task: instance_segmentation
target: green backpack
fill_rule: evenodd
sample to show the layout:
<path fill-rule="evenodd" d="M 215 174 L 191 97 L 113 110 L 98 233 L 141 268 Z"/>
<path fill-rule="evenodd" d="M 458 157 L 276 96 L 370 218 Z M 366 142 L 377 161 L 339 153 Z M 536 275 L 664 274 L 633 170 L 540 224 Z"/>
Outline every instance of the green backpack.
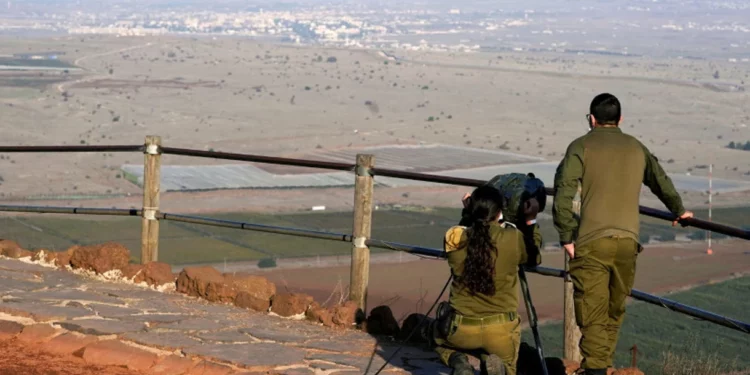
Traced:
<path fill-rule="evenodd" d="M 530 198 L 536 198 L 539 203 L 539 212 L 543 211 L 546 205 L 547 195 L 544 183 L 533 174 L 510 173 L 496 176 L 489 180 L 486 185 L 492 186 L 498 189 L 502 194 L 504 198 L 504 205 L 503 216 L 505 221 L 518 225 L 524 222 L 524 207 L 523 203 Z"/>

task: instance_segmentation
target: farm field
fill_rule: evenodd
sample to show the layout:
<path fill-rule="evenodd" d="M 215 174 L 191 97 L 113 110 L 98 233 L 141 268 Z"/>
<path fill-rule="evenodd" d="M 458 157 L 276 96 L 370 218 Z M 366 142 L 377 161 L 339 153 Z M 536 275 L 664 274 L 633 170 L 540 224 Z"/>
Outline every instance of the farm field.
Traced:
<path fill-rule="evenodd" d="M 629 305 L 616 352 L 616 366 L 621 367 L 629 366 L 631 359 L 630 350 L 635 343 L 638 348 L 638 367 L 647 374 L 660 374 L 664 356 L 668 352 L 689 360 L 714 360 L 725 370 L 745 370 L 750 367 L 750 357 L 746 356 L 750 341 L 747 335 L 702 321 L 695 320 L 659 307 L 639 302 Z M 747 321 L 750 308 L 750 300 L 739 297 L 750 288 L 750 277 L 746 276 L 715 284 L 700 286 L 690 290 L 669 295 L 668 298 L 693 306 L 706 309 L 731 318 Z M 558 323 L 544 325 L 540 331 L 546 356 L 562 356 L 562 325 Z M 533 339 L 529 330 L 524 330 L 524 342 L 533 343 Z"/>
<path fill-rule="evenodd" d="M 160 260 L 173 264 L 188 264 L 259 260 L 265 258 L 288 258 L 348 255 L 351 247 L 348 243 L 327 241 L 173 222 L 161 222 Z M 110 241 L 120 242 L 130 249 L 134 261 L 140 261 L 140 221 L 136 218 L 89 217 L 48 215 L 6 215 L 0 218 L 0 237 L 16 241 L 29 248 L 45 248 L 53 250 L 62 250 L 77 244 L 92 244 Z M 442 248 L 442 237 L 446 229 L 455 224 L 460 216 L 460 210 L 455 208 L 407 208 L 398 210 L 378 210 L 374 212 L 373 238 L 402 243 L 434 248 Z M 338 233 L 351 234 L 352 212 L 331 212 L 317 213 L 309 212 L 281 215 L 246 213 L 229 213 L 205 215 L 212 218 L 269 225 L 311 229 Z M 644 217 L 642 224 L 642 238 L 687 241 L 689 236 L 701 241 L 705 236 L 705 232 L 683 228 L 672 228 L 669 223 Z M 739 207 L 714 210 L 714 220 L 737 226 L 750 226 L 750 209 Z M 539 219 L 546 245 L 556 246 L 557 236 L 549 216 L 545 214 Z M 698 211 L 698 217 L 707 217 L 704 212 Z M 386 250 L 373 249 L 373 253 Z M 724 237 L 714 235 L 716 239 Z"/>

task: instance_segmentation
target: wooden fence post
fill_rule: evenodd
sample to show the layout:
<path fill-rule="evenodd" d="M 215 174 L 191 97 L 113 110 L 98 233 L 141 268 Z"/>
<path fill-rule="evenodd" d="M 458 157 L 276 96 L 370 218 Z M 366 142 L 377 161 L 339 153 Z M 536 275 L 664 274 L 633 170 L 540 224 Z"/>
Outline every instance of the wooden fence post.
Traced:
<path fill-rule="evenodd" d="M 365 242 L 371 235 L 373 203 L 373 178 L 371 172 L 374 162 L 374 155 L 358 154 L 356 160 L 353 229 L 353 238 L 349 300 L 356 302 L 363 313 L 367 314 L 366 306 L 369 271 L 370 252 Z"/>
<path fill-rule="evenodd" d="M 141 255 L 141 263 L 144 264 L 158 260 L 159 223 L 156 217 L 159 210 L 160 176 L 160 172 L 161 138 L 157 136 L 147 136 L 145 140 L 144 163 L 143 193 Z"/>
<path fill-rule="evenodd" d="M 568 274 L 569 268 L 569 263 L 570 259 L 566 252 L 563 253 L 565 258 L 564 265 L 565 275 L 564 284 L 564 358 L 576 362 L 580 362 L 582 358 L 580 353 L 579 346 L 581 335 L 580 329 L 578 328 L 575 317 L 574 298 L 574 289 L 572 280 Z M 576 215 L 580 215 L 581 202 L 580 201 L 580 186 L 579 191 L 573 203 L 573 210 Z"/>

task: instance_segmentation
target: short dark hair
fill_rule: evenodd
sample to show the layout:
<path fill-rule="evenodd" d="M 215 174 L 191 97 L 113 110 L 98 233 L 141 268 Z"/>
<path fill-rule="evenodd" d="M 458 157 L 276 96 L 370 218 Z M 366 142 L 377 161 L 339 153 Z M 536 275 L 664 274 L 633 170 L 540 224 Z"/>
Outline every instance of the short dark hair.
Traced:
<path fill-rule="evenodd" d="M 590 107 L 590 112 L 595 118 L 598 124 L 605 125 L 618 125 L 621 117 L 621 106 L 619 100 L 613 95 L 606 92 L 595 97 L 592 101 Z"/>

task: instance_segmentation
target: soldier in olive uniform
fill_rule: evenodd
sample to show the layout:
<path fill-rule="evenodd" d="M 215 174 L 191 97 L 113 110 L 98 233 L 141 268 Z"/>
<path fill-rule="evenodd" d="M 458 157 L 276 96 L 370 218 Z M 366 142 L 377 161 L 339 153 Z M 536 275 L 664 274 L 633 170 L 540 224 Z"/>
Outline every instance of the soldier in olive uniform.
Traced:
<path fill-rule="evenodd" d="M 572 142 L 557 170 L 555 178 L 554 221 L 561 243 L 570 257 L 570 275 L 574 284 L 574 300 L 576 321 L 582 332 L 580 350 L 583 357 L 582 373 L 589 375 L 607 374 L 607 368 L 613 366 L 613 357 L 625 311 L 626 296 L 630 294 L 634 281 L 637 256 L 642 249 L 639 243 L 639 199 L 642 183 L 649 187 L 653 192 L 679 220 L 693 217 L 692 213 L 684 209 L 682 201 L 671 181 L 650 151 L 634 137 L 624 134 L 618 126 L 622 119 L 619 100 L 611 94 L 601 94 L 592 101 L 588 116 L 590 132 Z M 573 214 L 573 199 L 581 185 L 581 211 L 579 220 Z"/>
<path fill-rule="evenodd" d="M 449 300 L 450 307 L 455 311 L 446 337 L 435 337 L 436 350 L 445 364 L 453 368 L 453 375 L 473 375 L 474 371 L 464 353 L 458 351 L 479 351 L 490 375 L 501 374 L 515 375 L 520 341 L 520 320 L 518 314 L 518 265 L 530 263 L 537 266 L 541 260 L 538 251 L 538 245 L 527 251 L 523 234 L 513 226 L 500 223 L 503 199 L 499 191 L 489 185 L 475 189 L 467 203 L 462 222 L 467 226 L 455 226 L 449 229 L 445 235 L 444 246 L 453 277 Z"/>

